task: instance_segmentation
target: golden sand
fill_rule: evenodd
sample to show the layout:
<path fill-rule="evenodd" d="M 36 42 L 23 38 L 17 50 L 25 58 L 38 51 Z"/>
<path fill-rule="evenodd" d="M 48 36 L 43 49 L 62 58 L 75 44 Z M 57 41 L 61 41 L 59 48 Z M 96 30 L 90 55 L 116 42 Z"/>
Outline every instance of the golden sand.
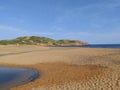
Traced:
<path fill-rule="evenodd" d="M 0 61 L 1 65 L 20 67 L 32 68 L 37 69 L 40 73 L 40 78 L 35 81 L 22 86 L 16 87 L 12 90 L 120 90 L 120 49 L 106 49 L 80 48 L 51 48 L 47 47 L 31 46 L 0 46 L 0 54 L 8 54 L 12 53 L 12 55 L 4 56 L 0 56 Z"/>

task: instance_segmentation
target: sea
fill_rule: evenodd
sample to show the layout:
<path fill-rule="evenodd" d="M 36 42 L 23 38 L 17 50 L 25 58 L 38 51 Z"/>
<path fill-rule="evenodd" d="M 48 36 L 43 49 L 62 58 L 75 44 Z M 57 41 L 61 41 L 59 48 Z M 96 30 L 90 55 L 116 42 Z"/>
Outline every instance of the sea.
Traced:
<path fill-rule="evenodd" d="M 120 48 L 120 44 L 89 44 L 91 45 L 83 46 L 79 46 L 82 48 Z"/>

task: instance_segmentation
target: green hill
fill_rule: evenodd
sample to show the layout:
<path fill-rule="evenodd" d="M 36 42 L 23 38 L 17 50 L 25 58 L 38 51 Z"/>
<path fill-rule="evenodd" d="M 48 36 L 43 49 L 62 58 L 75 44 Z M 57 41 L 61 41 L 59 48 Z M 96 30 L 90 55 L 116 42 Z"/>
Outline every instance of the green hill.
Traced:
<path fill-rule="evenodd" d="M 45 37 L 33 36 L 25 36 L 23 37 L 19 37 L 15 39 L 11 40 L 2 40 L 0 41 L 0 45 L 33 45 L 48 46 L 75 46 L 88 45 L 87 43 L 77 40 L 56 40 L 49 38 Z"/>

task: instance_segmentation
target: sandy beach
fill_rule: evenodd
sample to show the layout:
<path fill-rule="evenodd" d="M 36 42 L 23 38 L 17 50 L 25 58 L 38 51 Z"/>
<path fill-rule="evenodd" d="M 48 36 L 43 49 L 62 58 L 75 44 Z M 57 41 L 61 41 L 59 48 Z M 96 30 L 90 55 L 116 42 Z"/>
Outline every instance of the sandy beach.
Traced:
<path fill-rule="evenodd" d="M 41 75 L 38 79 L 33 82 L 17 87 L 16 87 L 11 90 L 120 90 L 120 49 L 116 49 L 92 48 L 57 48 L 49 47 L 29 46 L 0 46 L 0 65 L 15 67 L 20 67 L 33 68 L 39 71 Z"/>

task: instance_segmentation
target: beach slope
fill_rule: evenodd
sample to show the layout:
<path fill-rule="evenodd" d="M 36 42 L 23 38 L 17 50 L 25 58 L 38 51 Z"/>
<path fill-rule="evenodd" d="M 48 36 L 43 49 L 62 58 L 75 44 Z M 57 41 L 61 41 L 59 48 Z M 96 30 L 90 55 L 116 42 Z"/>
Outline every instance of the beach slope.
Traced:
<path fill-rule="evenodd" d="M 32 68 L 36 69 L 41 73 L 41 77 L 33 82 L 28 83 L 28 84 L 13 88 L 13 90 L 90 90 L 88 89 L 95 90 L 108 90 L 106 89 L 113 90 L 119 90 L 120 88 L 120 49 L 105 49 L 99 48 L 101 49 L 91 48 L 53 48 L 49 47 L 29 46 L 0 46 L 0 55 L 1 53 L 0 60 L 0 64 L 5 66 L 20 67 Z"/>

